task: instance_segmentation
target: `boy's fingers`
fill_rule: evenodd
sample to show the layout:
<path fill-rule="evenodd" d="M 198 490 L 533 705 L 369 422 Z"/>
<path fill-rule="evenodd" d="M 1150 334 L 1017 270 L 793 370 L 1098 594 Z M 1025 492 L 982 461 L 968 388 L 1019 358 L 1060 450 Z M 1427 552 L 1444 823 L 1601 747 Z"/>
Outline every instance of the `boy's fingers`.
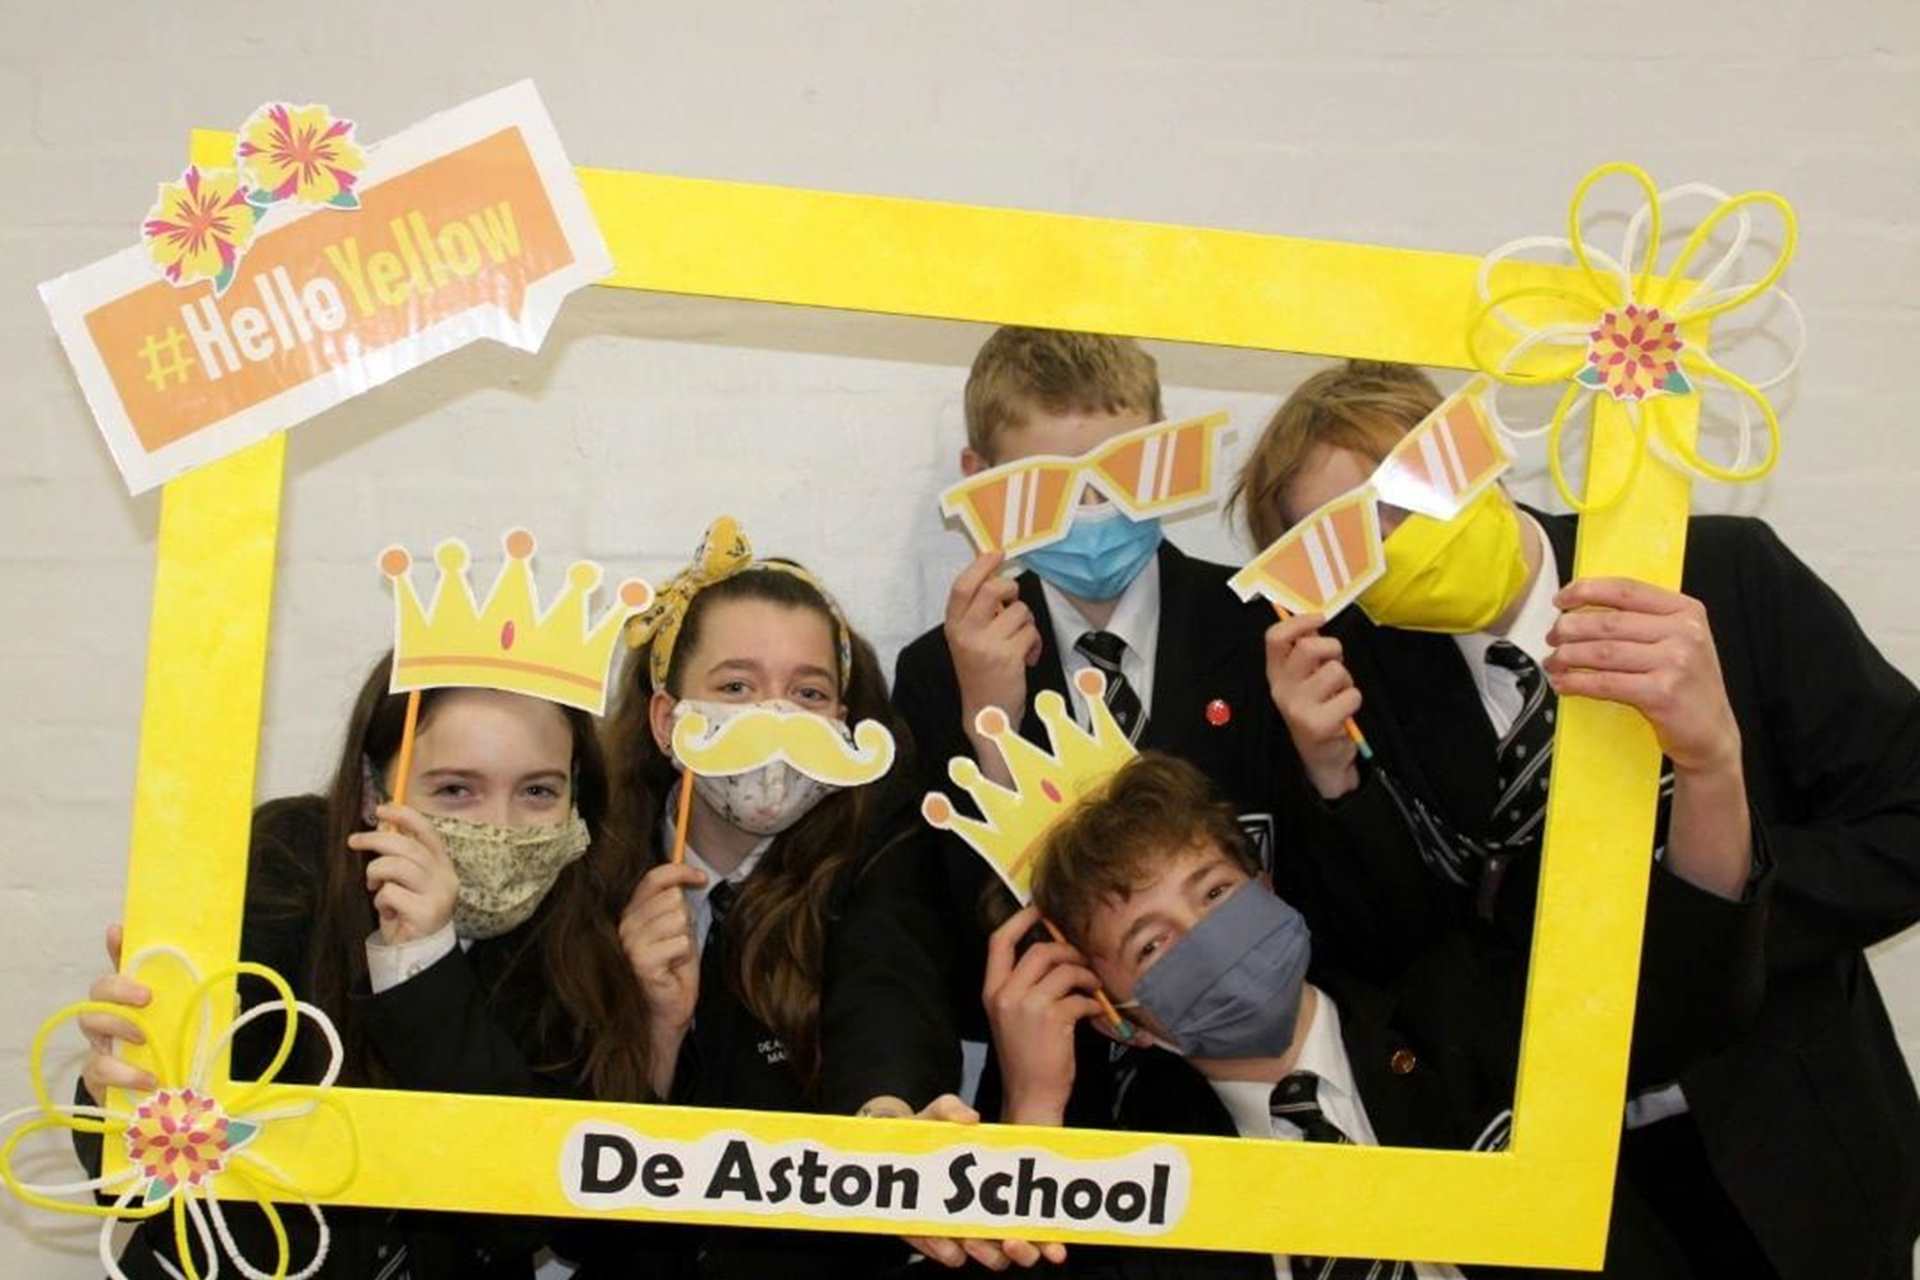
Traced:
<path fill-rule="evenodd" d="M 88 998 L 93 1001 L 120 1004 L 138 1008 L 146 1007 L 152 1000 L 151 990 L 144 984 L 120 974 L 108 974 L 100 977 L 90 986 Z"/>
<path fill-rule="evenodd" d="M 1626 612 L 1610 609 L 1564 612 L 1556 618 L 1547 635 L 1549 645 L 1557 645 L 1579 640 L 1610 640 L 1651 642 L 1665 638 L 1676 631 L 1676 619 L 1671 615 Z"/>
<path fill-rule="evenodd" d="M 1103 1023 L 1110 1025 L 1105 1008 L 1099 1001 L 1091 997 L 1080 996 L 1068 998 L 1060 1002 L 1062 1009 L 1074 1023 L 1089 1019 L 1096 1019 Z"/>
<path fill-rule="evenodd" d="M 1661 645 L 1605 640 L 1565 643 L 1548 655 L 1544 665 L 1549 672 L 1564 672 L 1580 669 L 1641 673 L 1656 670 L 1666 665 L 1666 651 Z"/>
<path fill-rule="evenodd" d="M 1362 704 L 1361 694 L 1356 687 L 1348 686 L 1324 702 L 1317 713 L 1302 718 L 1304 724 L 1309 726 L 1317 738 L 1331 737 L 1337 733 L 1344 736 L 1344 723 L 1359 711 Z"/>
<path fill-rule="evenodd" d="M 1055 1265 L 1064 1264 L 1067 1258 L 1067 1249 L 1064 1244 L 1056 1241 L 1043 1244 L 1040 1249 L 1047 1261 Z"/>
<path fill-rule="evenodd" d="M 1013 952 L 1017 941 L 1039 921 L 1039 910 L 1030 905 L 1017 912 L 994 931 L 989 940 L 984 988 L 989 993 L 998 989 L 1012 972 L 1014 961 Z"/>
<path fill-rule="evenodd" d="M 111 967 L 117 970 L 121 967 L 121 959 L 123 952 L 124 931 L 120 923 L 116 922 L 108 925 L 106 929 L 105 944 Z"/>
<path fill-rule="evenodd" d="M 125 1019 L 104 1013 L 85 1013 L 78 1018 L 78 1024 L 91 1045 L 100 1052 L 107 1052 L 107 1043 L 117 1040 L 132 1044 L 144 1044 L 145 1039 L 139 1028 Z"/>
<path fill-rule="evenodd" d="M 158 1085 L 151 1073 L 115 1057 L 92 1053 L 83 1068 L 82 1075 L 90 1091 L 98 1099 L 110 1088 L 119 1088 L 137 1092 L 151 1092 Z"/>
<path fill-rule="evenodd" d="M 1016 602 L 1009 605 L 989 623 L 988 633 L 996 639 L 1011 640 L 1024 629 L 1034 625 L 1032 610 L 1023 602 Z"/>
<path fill-rule="evenodd" d="M 1021 956 L 1015 967 L 1015 977 L 1026 976 L 1030 982 L 1037 982 L 1048 972 L 1060 965 L 1066 965 L 1086 967 L 1086 958 L 1075 948 L 1064 942 L 1040 941 L 1029 947 Z"/>
<path fill-rule="evenodd" d="M 983 583 L 991 577 L 1005 558 L 1002 552 L 994 550 L 981 553 L 956 578 L 950 591 L 947 610 L 948 621 L 954 621 L 966 613 Z"/>
<path fill-rule="evenodd" d="M 996 1272 L 1006 1270 L 1009 1265 L 1007 1257 L 997 1244 L 990 1241 L 972 1238 L 966 1238 L 961 1241 L 962 1247 L 968 1256 L 976 1262 Z"/>
<path fill-rule="evenodd" d="M 1320 614 L 1293 614 L 1285 617 L 1268 628 L 1265 634 L 1268 651 L 1273 656 L 1283 658 L 1292 650 L 1301 638 L 1316 633 L 1324 620 Z"/>
<path fill-rule="evenodd" d="M 979 1123 L 979 1113 L 954 1094 L 943 1094 L 932 1101 L 920 1112 L 917 1118 L 967 1124 Z"/>
<path fill-rule="evenodd" d="M 1040 1261 L 1040 1250 L 1026 1240 L 1010 1240 L 1001 1241 L 1001 1246 L 1009 1259 L 1015 1264 L 1023 1268 L 1030 1268 Z"/>
<path fill-rule="evenodd" d="M 993 578 L 979 589 L 960 616 L 960 621 L 969 629 L 987 628 L 997 621 L 1003 613 L 1018 603 L 1019 586 L 1013 579 Z"/>
<path fill-rule="evenodd" d="M 1353 684 L 1351 676 L 1344 666 L 1336 662 L 1329 662 L 1307 677 L 1302 685 L 1302 689 L 1319 701 L 1326 701 Z"/>
<path fill-rule="evenodd" d="M 1089 968 L 1069 962 L 1059 964 L 1035 983 L 1033 990 L 1037 994 L 1050 1000 L 1059 1000 L 1074 991 L 1091 992 L 1099 987 L 1099 980 Z"/>
<path fill-rule="evenodd" d="M 1646 707 L 1656 700 L 1660 691 L 1659 676 L 1610 671 L 1577 670 L 1563 671 L 1549 670 L 1549 682 L 1560 697 L 1583 697 L 1620 703 L 1645 711 Z"/>
<path fill-rule="evenodd" d="M 1680 593 L 1628 578 L 1599 577 L 1579 579 L 1562 589 L 1554 598 L 1555 605 L 1563 611 L 1595 606 L 1605 607 L 1634 612 L 1664 614 L 1684 612 L 1696 606 L 1692 599 Z"/>
<path fill-rule="evenodd" d="M 905 1237 L 908 1244 L 924 1256 L 949 1268 L 958 1268 L 965 1264 L 966 1255 L 957 1242 L 943 1237 Z"/>
<path fill-rule="evenodd" d="M 1339 641 L 1329 637 L 1316 636 L 1303 639 L 1294 646 L 1285 663 L 1285 669 L 1299 678 L 1305 678 L 1329 666 L 1340 666 L 1344 652 L 1343 647 Z"/>

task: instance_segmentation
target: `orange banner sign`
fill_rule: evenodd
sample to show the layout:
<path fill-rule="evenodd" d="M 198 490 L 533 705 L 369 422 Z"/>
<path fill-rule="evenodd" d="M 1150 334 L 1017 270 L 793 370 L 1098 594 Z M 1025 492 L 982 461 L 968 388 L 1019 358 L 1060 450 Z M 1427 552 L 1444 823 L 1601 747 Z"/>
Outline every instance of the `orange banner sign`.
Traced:
<path fill-rule="evenodd" d="M 222 293 L 207 279 L 181 288 L 159 277 L 146 249 L 134 248 L 41 286 L 41 292 L 129 489 L 136 493 L 310 417 L 436 357 L 485 337 L 537 351 L 566 294 L 608 274 L 612 262 L 536 90 L 527 81 L 441 114 L 371 148 L 357 208 L 268 213 Z"/>

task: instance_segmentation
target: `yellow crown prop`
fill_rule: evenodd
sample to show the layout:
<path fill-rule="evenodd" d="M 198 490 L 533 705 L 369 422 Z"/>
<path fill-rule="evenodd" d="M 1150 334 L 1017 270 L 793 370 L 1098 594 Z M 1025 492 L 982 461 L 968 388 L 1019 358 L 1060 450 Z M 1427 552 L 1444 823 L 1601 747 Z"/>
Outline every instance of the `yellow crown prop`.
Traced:
<path fill-rule="evenodd" d="M 933 828 L 953 832 L 986 859 L 1023 905 L 1030 901 L 1035 856 L 1047 831 L 1070 812 L 1078 802 L 1137 754 L 1105 703 L 1106 680 L 1100 671 L 1088 667 L 1076 673 L 1073 681 L 1090 706 L 1092 733 L 1079 728 L 1060 693 L 1047 689 L 1035 697 L 1034 710 L 1048 730 L 1051 753 L 1019 736 L 1002 710 L 990 706 L 976 716 L 976 728 L 996 745 L 1008 765 L 1014 785 L 1011 790 L 986 778 L 972 757 L 954 757 L 947 768 L 951 780 L 974 799 L 985 821 L 960 816 L 947 795 L 930 791 L 923 800 L 921 814 Z"/>
<path fill-rule="evenodd" d="M 611 661 L 626 620 L 652 603 L 653 589 L 642 579 L 628 579 L 619 584 L 618 601 L 595 624 L 590 617 L 590 597 L 604 576 L 600 564 L 580 560 L 569 567 L 564 591 L 542 614 L 530 563 L 536 543 L 528 531 L 515 528 L 502 537 L 507 559 L 483 605 L 477 605 L 467 572 L 471 554 L 457 537 L 439 543 L 433 556 L 442 576 L 429 605 L 423 607 L 410 577 L 411 557 L 403 547 L 388 547 L 379 558 L 380 569 L 395 585 L 395 632 L 391 692 L 452 686 L 490 688 L 534 696 L 599 714 L 604 710 Z"/>

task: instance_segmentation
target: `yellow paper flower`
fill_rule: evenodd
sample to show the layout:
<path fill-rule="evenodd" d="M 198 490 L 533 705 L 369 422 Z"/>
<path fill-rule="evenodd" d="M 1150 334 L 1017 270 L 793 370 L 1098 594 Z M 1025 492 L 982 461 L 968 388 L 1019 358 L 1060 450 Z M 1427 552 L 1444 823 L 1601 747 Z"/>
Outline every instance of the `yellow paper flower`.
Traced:
<path fill-rule="evenodd" d="M 1775 192 L 1755 191 L 1733 196 L 1704 184 L 1689 184 L 1661 193 L 1643 169 L 1617 162 L 1592 170 L 1574 190 L 1566 237 L 1528 236 L 1498 248 L 1483 260 L 1477 283 L 1479 303 L 1468 326 L 1467 347 L 1475 366 L 1501 383 L 1516 386 L 1567 385 L 1549 421 L 1530 430 L 1514 430 L 1500 416 L 1497 393 L 1484 401 L 1491 419 L 1510 436 L 1522 438 L 1547 433 L 1549 470 L 1562 497 L 1575 512 L 1606 508 L 1624 493 L 1651 442 L 1673 463 L 1706 478 L 1727 482 L 1756 481 L 1774 469 L 1779 453 L 1779 422 L 1765 392 L 1797 368 L 1806 333 L 1797 307 L 1777 283 L 1796 249 L 1797 223 L 1793 207 Z M 1689 333 L 1704 334 L 1704 322 L 1740 307 L 1764 294 L 1778 296 L 1799 324 L 1799 338 L 1787 366 L 1765 381 L 1751 382 L 1721 365 Z M 1569 416 L 1600 394 L 1624 407 L 1635 437 L 1633 464 L 1613 491 L 1601 498 L 1573 493 L 1562 462 L 1562 436 Z M 1672 423 L 1661 407 L 1667 399 L 1698 394 L 1707 382 L 1735 391 L 1740 414 L 1738 456 L 1730 466 L 1711 462 Z M 1646 202 L 1628 222 L 1622 252 L 1617 260 L 1587 245 L 1581 235 L 1584 197 L 1601 178 L 1625 174 L 1640 186 Z M 1489 285 L 1495 266 L 1525 250 L 1551 249 L 1569 255 L 1585 279 L 1576 287 L 1521 285 L 1495 295 Z M 1778 256 L 1755 282 L 1722 286 L 1750 239 L 1752 206 L 1776 209 L 1783 226 Z M 1694 227 L 1664 274 L 1655 274 L 1661 247 L 1663 206 L 1683 198 L 1712 198 L 1716 206 Z M 1717 228 L 1734 218 L 1732 244 L 1705 277 L 1689 283 L 1686 271 Z M 1750 405 L 1760 409 L 1768 441 L 1759 462 L 1752 462 Z M 1525 320 L 1511 310 L 1524 302 Z"/>
<path fill-rule="evenodd" d="M 268 103 L 257 110 L 242 127 L 236 155 L 251 188 L 249 199 L 261 208 L 289 199 L 301 204 L 350 210 L 360 207 L 356 187 L 365 165 L 365 156 L 353 137 L 354 122 L 335 118 L 326 106 L 312 103 L 298 108 L 284 103 Z"/>
<path fill-rule="evenodd" d="M 158 198 L 143 224 L 143 237 L 151 259 L 171 283 L 183 287 L 204 280 L 213 280 L 216 294 L 223 292 L 230 283 L 239 260 L 253 240 L 257 214 L 247 200 L 247 190 L 234 170 L 204 170 L 192 165 L 185 170 L 179 182 L 161 183 Z"/>
<path fill-rule="evenodd" d="M 241 961 L 201 981 L 189 958 L 171 947 L 140 952 L 125 968 L 130 975 L 157 959 L 182 965 L 196 982 L 175 1037 L 159 1036 L 148 1014 L 117 1004 L 85 1000 L 48 1017 L 31 1043 L 30 1062 L 37 1104 L 0 1118 L 0 1128 L 18 1125 L 0 1148 L 0 1183 L 26 1203 L 55 1211 L 103 1218 L 98 1257 L 112 1280 L 128 1280 L 112 1253 L 114 1225 L 171 1213 L 175 1251 L 188 1280 L 217 1280 L 221 1247 L 249 1280 L 306 1280 L 318 1271 L 327 1257 L 331 1234 L 315 1198 L 335 1195 L 352 1178 L 358 1150 L 348 1113 L 325 1094 L 337 1077 L 343 1056 L 340 1038 L 324 1012 L 295 998 L 284 978 L 264 966 Z M 146 1039 L 159 1087 L 127 1112 L 54 1102 L 42 1068 L 47 1039 L 63 1023 L 90 1012 L 110 1013 L 134 1024 Z M 267 1124 L 308 1115 L 323 1105 L 342 1118 L 349 1139 L 347 1171 L 337 1186 L 316 1191 L 295 1186 L 286 1174 L 249 1147 Z M 122 1140 L 130 1167 L 113 1174 L 56 1186 L 22 1181 L 13 1168 L 14 1151 L 31 1134 L 54 1128 Z M 277 1051 L 258 1081 L 230 1083 L 221 1097 L 208 1088 L 211 1065 L 222 1058 L 240 1027 L 276 1012 L 284 1019 Z M 291 1055 L 302 1015 L 316 1023 L 330 1046 L 330 1062 L 319 1083 L 320 1097 L 276 1094 L 273 1083 Z M 214 1183 L 257 1203 L 277 1244 L 272 1270 L 261 1270 L 239 1254 Z M 212 1002 L 230 980 L 242 974 L 262 978 L 279 996 L 242 1014 L 215 1040 L 208 1035 Z M 291 1273 L 289 1236 L 273 1200 L 300 1202 L 318 1226 L 315 1255 L 301 1271 Z M 212 1261 L 206 1277 L 199 1275 L 191 1242 L 197 1239 L 200 1255 Z M 110 1206 L 96 1203 L 96 1194 L 114 1196 Z M 196 1046 L 190 1059 L 182 1055 L 189 1041 Z"/>

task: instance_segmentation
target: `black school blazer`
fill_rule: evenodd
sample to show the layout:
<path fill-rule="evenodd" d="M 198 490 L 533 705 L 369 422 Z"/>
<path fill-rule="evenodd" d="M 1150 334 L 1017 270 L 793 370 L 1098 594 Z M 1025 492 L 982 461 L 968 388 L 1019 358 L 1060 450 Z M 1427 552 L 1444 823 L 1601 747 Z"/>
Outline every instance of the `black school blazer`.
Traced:
<path fill-rule="evenodd" d="M 1385 1145 L 1496 1151 L 1508 1145 L 1525 965 L 1504 939 L 1475 925 L 1453 930 L 1430 947 L 1394 988 L 1381 988 L 1316 960 L 1311 979 L 1338 1008 L 1342 1039 L 1375 1135 Z M 1747 902 L 1728 902 L 1679 882 L 1665 913 L 1650 911 L 1646 935 L 1649 964 L 1669 976 L 1693 968 L 1720 975 L 1731 987 L 1727 1001 L 1751 1015 L 1755 1002 L 1738 1000 L 1733 991 L 1757 991 L 1771 876 L 1764 872 Z M 1114 1127 L 1139 1132 L 1236 1136 L 1231 1118 L 1203 1077 L 1173 1053 L 1129 1051 L 1117 1072 Z M 1679 982 L 1660 985 L 1649 1017 L 1636 1027 L 1632 1085 L 1668 1080 L 1681 1064 L 1722 1045 L 1740 1030 L 1739 1020 L 1687 1019 L 1662 1006 L 1687 1007 L 1691 1002 Z M 1070 1250 L 1069 1272 L 1103 1280 L 1170 1280 L 1174 1277 L 1261 1278 L 1274 1274 L 1269 1255 L 1172 1250 L 1074 1248 Z M 1696 1274 L 1630 1185 L 1616 1183 L 1604 1276 L 1619 1280 L 1721 1280 Z M 1562 1275 L 1524 1269 L 1467 1265 L 1462 1271 L 1473 1278 Z"/>
<path fill-rule="evenodd" d="M 1740 726 L 1757 852 L 1773 862 L 1775 885 L 1766 938 L 1767 992 L 1754 1028 L 1726 1049 L 1691 1064 L 1678 1074 L 1719 1179 L 1786 1280 L 1905 1274 L 1920 1220 L 1920 1104 L 1863 950 L 1920 921 L 1920 693 L 1876 651 L 1839 597 L 1757 519 L 1710 516 L 1690 519 L 1681 588 L 1706 608 L 1732 709 Z M 1471 677 L 1452 638 L 1377 627 L 1353 609 L 1331 624 L 1365 702 L 1358 719 L 1384 766 L 1419 800 L 1469 835 L 1479 831 L 1494 799 L 1494 742 Z M 1371 775 L 1359 791 L 1330 806 L 1316 801 L 1291 808 L 1283 840 L 1306 855 L 1321 886 L 1370 915 L 1372 954 L 1402 959 L 1471 911 L 1465 894 L 1424 871 L 1408 837 L 1388 841 L 1391 805 Z M 1516 873 L 1505 884 L 1499 916 L 1528 931 L 1537 879 Z M 1563 581 L 1571 574 L 1577 519 L 1534 513 L 1552 544 Z"/>
<path fill-rule="evenodd" d="M 538 957 L 526 955 L 542 916 L 538 914 L 510 933 L 456 950 L 400 985 L 377 995 L 364 990 L 353 997 L 375 1050 L 394 1076 L 392 1087 L 408 1090 L 549 1097 L 580 1096 L 582 1088 L 564 1075 L 545 1074 L 532 1066 L 564 1055 L 536 1047 L 536 1016 L 544 993 Z M 324 1210 L 333 1238 L 323 1280 L 360 1280 L 381 1275 L 404 1247 L 412 1280 L 521 1280 L 534 1274 L 534 1257 L 564 1225 L 540 1219 L 328 1207 Z M 311 1000 L 311 930 L 326 857 L 344 854 L 325 848 L 326 807 L 319 795 L 269 801 L 254 813 L 240 957 L 278 970 L 300 999 Z M 122 1255 L 121 1266 L 131 1277 L 161 1279 L 160 1257 L 177 1267 L 169 1216 L 141 1222 Z M 266 1016 L 235 1035 L 232 1070 L 242 1079 L 259 1074 L 276 1050 L 282 1023 Z M 246 1202 L 228 1202 L 226 1216 L 245 1255 L 257 1263 L 274 1255 L 273 1242 L 264 1218 Z M 295 1053 L 280 1078 L 288 1082 L 314 1082 L 324 1067 L 326 1048 L 319 1035 L 303 1022 Z M 293 1207 L 283 1211 L 295 1270 L 306 1263 L 315 1245 L 311 1215 Z M 244 977 L 239 986 L 244 1007 L 277 999 L 263 982 Z M 84 1166 L 97 1173 L 102 1152 L 98 1135 L 75 1136 Z"/>

